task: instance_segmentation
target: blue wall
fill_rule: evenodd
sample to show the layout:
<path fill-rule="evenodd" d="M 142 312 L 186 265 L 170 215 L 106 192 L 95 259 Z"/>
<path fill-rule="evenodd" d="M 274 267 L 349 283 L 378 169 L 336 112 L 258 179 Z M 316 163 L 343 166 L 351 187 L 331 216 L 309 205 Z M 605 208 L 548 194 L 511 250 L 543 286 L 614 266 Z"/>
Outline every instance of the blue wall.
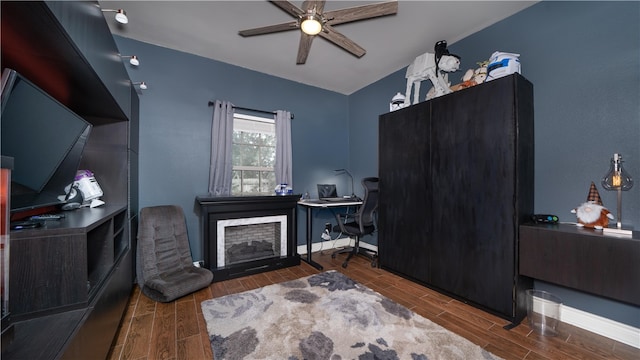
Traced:
<path fill-rule="evenodd" d="M 185 209 L 194 259 L 202 259 L 198 217 L 195 210 L 194 198 L 207 192 L 212 109 L 206 105 L 210 99 L 228 100 L 239 106 L 269 110 L 284 109 L 296 114 L 292 124 L 294 173 L 294 192 L 315 194 L 315 183 L 336 182 L 342 194 L 349 193 L 350 184 L 347 177 L 334 175 L 333 169 L 349 167 L 356 181 L 356 194 L 363 195 L 357 179 L 377 175 L 378 143 L 378 115 L 387 112 L 391 96 L 405 88 L 404 68 L 348 96 L 316 88 L 208 59 L 116 36 L 116 42 L 122 54 L 137 54 L 142 62 L 140 68 L 128 68 L 131 80 L 148 82 L 149 90 L 140 93 L 140 206 L 179 204 Z M 640 180 L 640 2 L 542 2 L 449 46 L 451 52 L 462 56 L 462 69 L 475 68 L 475 62 L 487 59 L 494 50 L 521 53 L 522 74 L 534 84 L 536 145 L 535 210 L 540 213 L 556 213 L 564 221 L 576 221 L 569 211 L 586 199 L 590 181 L 596 182 L 605 205 L 615 211 L 615 195 L 600 189 L 599 180 L 608 169 L 609 159 L 615 151 L 624 155 L 626 169 Z M 536 287 L 562 293 L 565 304 L 640 328 L 640 312 L 638 308 L 563 289 L 550 289 L 548 284 L 536 283 Z M 624 224 L 640 228 L 640 183 L 623 195 Z M 330 212 L 318 212 L 314 219 L 314 232 L 320 233 L 325 221 L 331 219 Z M 304 227 L 302 222 L 298 232 L 299 244 L 304 243 Z M 454 84 L 462 75 L 464 70 L 449 76 Z M 366 237 L 364 241 L 378 243 L 376 238 Z M 425 44 L 425 51 L 431 51 L 433 44 Z"/>
<path fill-rule="evenodd" d="M 145 81 L 150 88 L 138 91 L 140 102 L 140 151 L 139 155 L 140 187 L 140 207 L 164 204 L 178 204 L 185 210 L 193 259 L 203 259 L 195 197 L 208 192 L 212 107 L 207 106 L 210 100 L 228 100 L 238 106 L 272 111 L 279 109 L 291 111 L 294 115 L 292 123 L 293 168 L 293 184 L 295 192 L 301 194 L 308 192 L 316 198 L 316 183 L 328 182 L 335 183 L 345 194 L 350 186 L 345 176 L 336 177 L 333 169 L 347 168 L 349 164 L 348 133 L 348 96 L 305 85 L 201 57 L 115 36 L 120 53 L 136 54 L 142 63 L 139 67 L 127 66 L 132 82 Z M 330 214 L 318 211 L 314 224 L 319 236 Z M 298 228 L 299 243 L 303 244 L 305 227 Z"/>
<path fill-rule="evenodd" d="M 557 2 L 542 2 L 449 46 L 450 52 L 462 56 L 461 71 L 449 76 L 453 84 L 458 83 L 465 70 L 476 67 L 476 62 L 487 60 L 494 51 L 521 53 L 522 74 L 533 83 L 535 108 L 535 212 L 557 214 L 562 221 L 576 222 L 575 215 L 569 211 L 586 200 L 591 180 L 595 182 L 605 205 L 616 215 L 616 195 L 601 188 L 600 180 L 609 169 L 609 161 L 615 151 L 624 155 L 625 167 L 636 180 L 635 186 L 623 195 L 622 223 L 640 230 L 640 2 Z M 361 173 L 376 172 L 377 140 L 376 114 L 388 111 L 388 104 L 394 93 L 405 90 L 405 68 L 349 96 L 349 117 L 351 164 Z M 559 294 L 567 305 L 640 328 L 640 308 L 588 295 L 537 281 L 534 287 Z M 431 86 L 423 85 L 421 100 Z M 434 44 L 425 44 L 425 51 L 431 50 Z"/>

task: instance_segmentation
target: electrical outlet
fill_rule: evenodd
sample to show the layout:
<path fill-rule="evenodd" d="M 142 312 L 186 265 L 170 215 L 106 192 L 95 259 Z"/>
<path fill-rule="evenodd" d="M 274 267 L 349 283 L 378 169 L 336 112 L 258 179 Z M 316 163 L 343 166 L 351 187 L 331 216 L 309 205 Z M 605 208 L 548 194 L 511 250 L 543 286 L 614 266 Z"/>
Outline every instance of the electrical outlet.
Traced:
<path fill-rule="evenodd" d="M 321 238 L 324 240 L 331 240 L 331 237 L 328 230 L 324 229 L 326 230 L 322 233 Z"/>
<path fill-rule="evenodd" d="M 193 264 L 195 267 L 199 267 L 200 268 L 204 266 L 204 261 L 202 260 L 198 261 L 194 261 Z"/>

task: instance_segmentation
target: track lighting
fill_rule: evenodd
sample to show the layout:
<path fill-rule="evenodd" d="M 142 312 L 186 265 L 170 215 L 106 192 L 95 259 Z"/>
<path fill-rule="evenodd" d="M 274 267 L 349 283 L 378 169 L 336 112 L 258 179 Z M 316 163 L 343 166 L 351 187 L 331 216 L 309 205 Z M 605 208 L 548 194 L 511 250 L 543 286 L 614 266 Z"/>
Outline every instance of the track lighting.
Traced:
<path fill-rule="evenodd" d="M 132 82 L 132 85 L 139 85 L 140 89 L 142 90 L 146 90 L 148 88 L 146 83 L 143 81 L 141 82 Z"/>
<path fill-rule="evenodd" d="M 119 56 L 122 58 L 130 58 L 129 63 L 134 66 L 138 66 L 140 64 L 139 60 L 136 55 L 129 56 L 121 55 Z"/>
<path fill-rule="evenodd" d="M 102 12 L 114 12 L 116 13 L 115 18 L 116 21 L 123 24 L 127 24 L 128 22 L 128 17 L 126 16 L 126 12 L 122 9 L 101 9 Z"/>

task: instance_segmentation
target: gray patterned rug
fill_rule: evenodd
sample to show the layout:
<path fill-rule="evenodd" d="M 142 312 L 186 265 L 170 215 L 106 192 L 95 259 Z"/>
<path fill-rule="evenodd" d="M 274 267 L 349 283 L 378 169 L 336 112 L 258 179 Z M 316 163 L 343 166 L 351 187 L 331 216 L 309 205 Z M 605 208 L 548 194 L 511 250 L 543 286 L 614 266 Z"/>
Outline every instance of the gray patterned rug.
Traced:
<path fill-rule="evenodd" d="M 201 304 L 215 360 L 228 359 L 329 359 L 333 360 L 350 359 L 500 359 L 480 347 L 360 284 L 336 271 L 330 271 L 299 279 L 205 301 Z"/>

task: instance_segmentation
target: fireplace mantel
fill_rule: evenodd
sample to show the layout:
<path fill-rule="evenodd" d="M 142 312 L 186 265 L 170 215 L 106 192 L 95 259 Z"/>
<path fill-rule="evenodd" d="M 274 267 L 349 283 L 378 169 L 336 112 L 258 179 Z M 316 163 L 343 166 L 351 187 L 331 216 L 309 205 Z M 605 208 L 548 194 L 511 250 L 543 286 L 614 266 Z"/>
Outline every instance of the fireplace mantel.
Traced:
<path fill-rule="evenodd" d="M 214 282 L 277 269 L 300 264 L 300 258 L 296 251 L 297 242 L 296 237 L 296 208 L 300 195 L 275 195 L 271 196 L 227 196 L 223 197 L 211 196 L 199 196 L 195 198 L 199 206 L 201 232 L 205 267 L 209 268 L 214 274 Z M 220 248 L 218 244 L 220 227 L 226 224 L 249 224 L 260 223 L 260 219 L 276 219 L 283 219 L 282 223 L 286 234 L 282 236 L 286 241 L 286 245 L 282 245 L 280 253 L 271 257 L 230 264 L 219 264 L 220 259 L 225 257 L 218 254 Z"/>

